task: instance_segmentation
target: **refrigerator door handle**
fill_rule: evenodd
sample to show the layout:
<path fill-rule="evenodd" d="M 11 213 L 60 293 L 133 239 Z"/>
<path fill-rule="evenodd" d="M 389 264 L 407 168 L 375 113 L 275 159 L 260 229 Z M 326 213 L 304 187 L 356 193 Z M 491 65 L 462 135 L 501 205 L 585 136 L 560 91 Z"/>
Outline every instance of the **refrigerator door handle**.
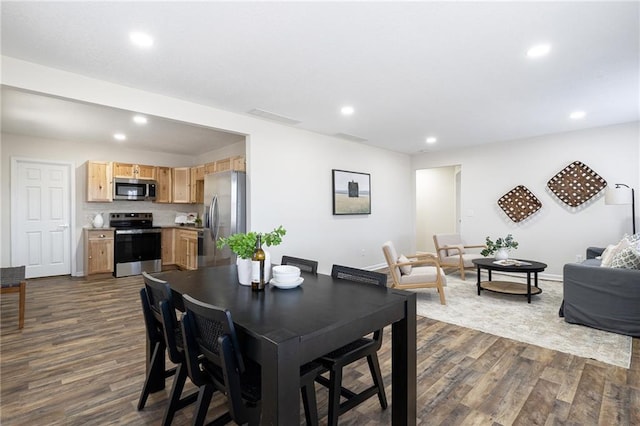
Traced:
<path fill-rule="evenodd" d="M 209 215 L 210 219 L 210 231 L 212 240 L 216 241 L 218 237 L 219 229 L 219 225 L 218 202 L 218 197 L 214 195 L 211 203 Z"/>

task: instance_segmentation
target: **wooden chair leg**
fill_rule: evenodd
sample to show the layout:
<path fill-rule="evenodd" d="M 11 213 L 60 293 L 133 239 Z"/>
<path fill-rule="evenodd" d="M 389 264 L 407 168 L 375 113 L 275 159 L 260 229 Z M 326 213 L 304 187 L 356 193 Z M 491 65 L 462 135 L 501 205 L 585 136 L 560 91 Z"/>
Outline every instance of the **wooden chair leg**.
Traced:
<path fill-rule="evenodd" d="M 382 409 L 386 409 L 388 405 L 387 402 L 386 395 L 382 379 L 381 372 L 377 355 L 375 354 L 367 356 L 367 360 L 371 374 L 373 379 L 374 385 L 378 390 L 378 396 L 380 404 Z"/>
<path fill-rule="evenodd" d="M 138 410 L 142 410 L 146 403 L 148 397 L 150 393 L 149 386 L 150 388 L 151 373 L 154 369 L 149 369 L 141 394 L 139 400 L 137 407 Z M 164 349 L 160 343 L 156 342 L 154 346 L 153 354 L 150 362 L 153 366 L 159 356 L 164 356 Z"/>
<path fill-rule="evenodd" d="M 206 384 L 200 387 L 193 420 L 192 425 L 195 426 L 203 426 L 206 418 L 207 413 L 214 391 L 213 385 L 208 385 Z"/>
<path fill-rule="evenodd" d="M 328 426 L 337 426 L 340 409 L 341 386 L 342 380 L 342 368 L 336 368 L 331 370 L 330 375 L 329 399 L 328 416 Z"/>
<path fill-rule="evenodd" d="M 19 294 L 19 329 L 22 329 L 24 326 L 25 311 L 26 297 L 26 282 L 22 281 L 21 283 L 20 281 Z"/>
<path fill-rule="evenodd" d="M 438 283 L 437 288 L 439 294 L 440 300 L 441 305 L 446 305 L 446 300 L 445 295 L 444 288 L 441 283 Z"/>
<path fill-rule="evenodd" d="M 461 278 L 464 282 L 465 279 L 465 273 L 464 262 L 462 258 L 461 257 L 459 267 Z"/>
<path fill-rule="evenodd" d="M 314 383 L 313 379 L 308 383 L 303 385 L 301 390 L 303 403 L 305 414 L 305 418 L 307 426 L 318 426 L 318 421 L 317 404 Z"/>
<path fill-rule="evenodd" d="M 187 369 L 185 364 L 179 364 L 177 368 L 169 398 L 169 403 L 166 408 L 163 420 L 163 426 L 169 426 L 173 419 L 175 412 L 180 408 L 181 396 L 187 376 Z"/>

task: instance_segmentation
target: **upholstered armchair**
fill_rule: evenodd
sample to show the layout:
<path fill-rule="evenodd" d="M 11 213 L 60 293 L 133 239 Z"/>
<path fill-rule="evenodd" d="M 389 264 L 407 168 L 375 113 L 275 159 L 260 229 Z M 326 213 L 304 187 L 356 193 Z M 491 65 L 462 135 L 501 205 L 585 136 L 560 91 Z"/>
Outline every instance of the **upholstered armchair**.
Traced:
<path fill-rule="evenodd" d="M 437 258 L 432 254 L 427 253 L 421 254 L 413 254 L 409 256 L 402 255 L 398 256 L 395 247 L 391 241 L 387 241 L 382 247 L 392 280 L 392 288 L 404 289 L 427 288 L 436 288 L 439 294 L 441 304 L 445 305 L 446 303 L 444 288 L 446 284 L 446 277 L 438 262 Z"/>
<path fill-rule="evenodd" d="M 461 279 L 465 281 L 465 268 L 475 268 L 472 260 L 484 257 L 478 252 L 474 252 L 473 249 L 485 249 L 486 245 L 466 245 L 461 238 L 459 234 L 435 234 L 433 238 L 439 262 L 442 268 L 456 268 L 460 273 Z"/>

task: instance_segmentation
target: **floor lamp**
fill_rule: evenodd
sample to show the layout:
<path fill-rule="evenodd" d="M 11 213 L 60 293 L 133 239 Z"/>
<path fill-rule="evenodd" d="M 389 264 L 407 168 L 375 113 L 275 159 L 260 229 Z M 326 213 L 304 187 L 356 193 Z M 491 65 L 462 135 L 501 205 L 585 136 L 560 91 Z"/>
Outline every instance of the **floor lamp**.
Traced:
<path fill-rule="evenodd" d="M 633 188 L 625 184 L 614 184 L 616 188 L 608 187 L 605 194 L 605 204 L 610 205 L 626 205 L 631 204 L 632 208 L 632 224 L 633 234 L 637 233 L 636 232 L 635 221 L 635 196 Z"/>

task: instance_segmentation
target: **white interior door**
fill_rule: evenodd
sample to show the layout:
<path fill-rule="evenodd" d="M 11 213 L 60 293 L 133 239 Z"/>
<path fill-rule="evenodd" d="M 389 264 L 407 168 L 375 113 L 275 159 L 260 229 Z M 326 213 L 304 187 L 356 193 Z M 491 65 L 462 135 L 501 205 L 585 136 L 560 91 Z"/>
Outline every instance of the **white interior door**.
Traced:
<path fill-rule="evenodd" d="M 71 274 L 71 218 L 72 195 L 71 186 L 73 170 L 72 164 L 12 158 L 11 211 L 11 262 L 13 266 L 26 265 L 26 278 Z"/>

